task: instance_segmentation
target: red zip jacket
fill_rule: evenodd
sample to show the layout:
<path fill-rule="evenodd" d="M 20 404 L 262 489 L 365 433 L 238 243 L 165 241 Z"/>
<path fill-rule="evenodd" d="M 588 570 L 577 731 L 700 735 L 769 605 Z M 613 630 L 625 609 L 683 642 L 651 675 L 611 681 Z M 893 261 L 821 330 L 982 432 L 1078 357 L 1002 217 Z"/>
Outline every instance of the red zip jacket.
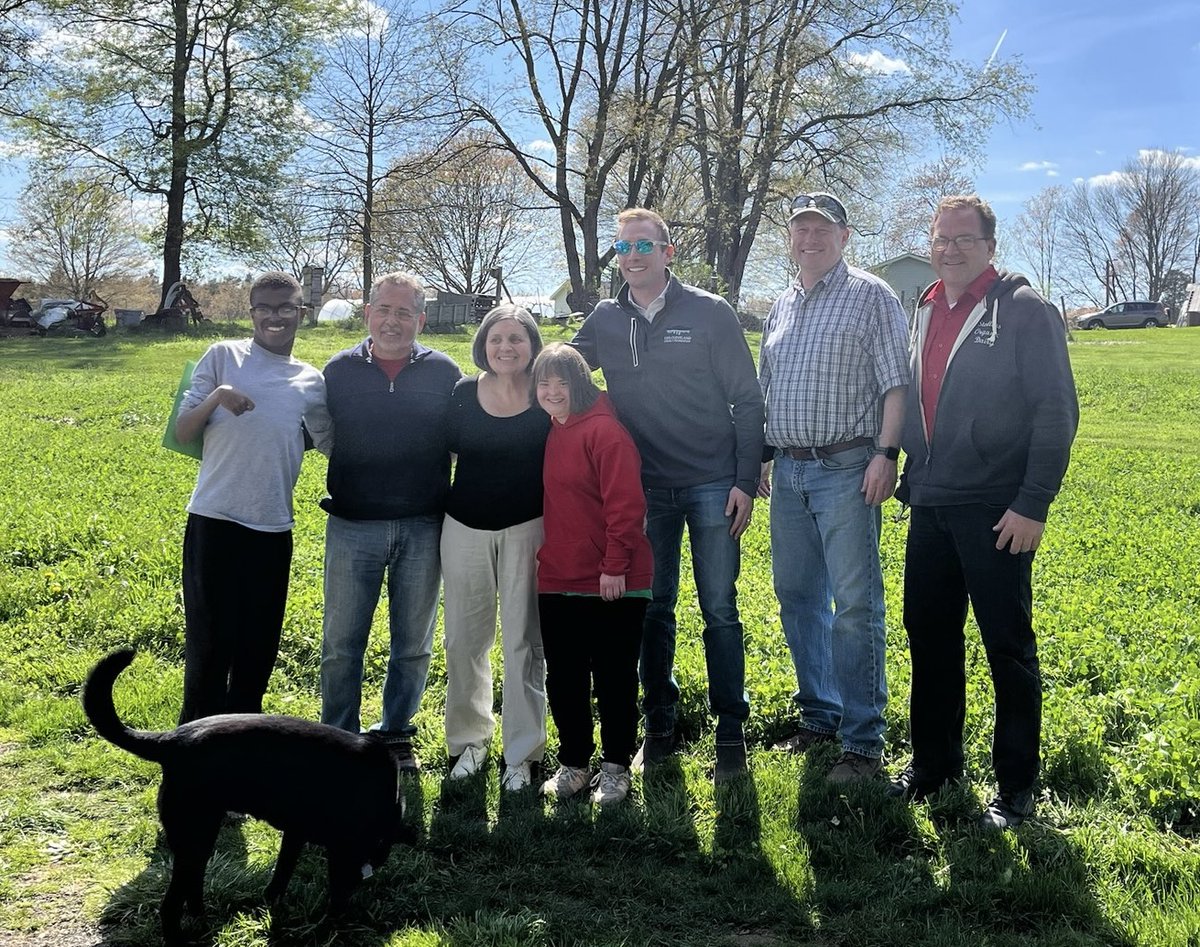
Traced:
<path fill-rule="evenodd" d="M 600 574 L 626 575 L 626 591 L 650 589 L 653 575 L 653 555 L 644 531 L 646 507 L 641 482 L 641 462 L 632 438 L 616 417 L 605 394 L 586 412 L 570 415 L 564 425 L 553 421 L 546 445 L 544 472 L 544 543 L 538 553 L 538 592 L 543 593 L 577 593 L 599 595 Z"/>

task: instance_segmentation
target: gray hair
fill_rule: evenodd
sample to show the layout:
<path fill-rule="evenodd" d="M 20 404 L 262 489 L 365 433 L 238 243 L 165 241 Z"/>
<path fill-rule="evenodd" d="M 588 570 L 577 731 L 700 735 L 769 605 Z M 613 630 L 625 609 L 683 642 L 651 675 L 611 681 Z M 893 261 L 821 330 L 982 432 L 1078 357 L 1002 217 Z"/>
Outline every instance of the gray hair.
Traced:
<path fill-rule="evenodd" d="M 424 281 L 419 275 L 406 271 L 395 271 L 378 276 L 372 283 L 370 296 L 373 300 L 379 289 L 386 284 L 395 285 L 409 288 L 413 292 L 418 314 L 424 312 L 426 308 L 425 292 L 426 288 Z"/>

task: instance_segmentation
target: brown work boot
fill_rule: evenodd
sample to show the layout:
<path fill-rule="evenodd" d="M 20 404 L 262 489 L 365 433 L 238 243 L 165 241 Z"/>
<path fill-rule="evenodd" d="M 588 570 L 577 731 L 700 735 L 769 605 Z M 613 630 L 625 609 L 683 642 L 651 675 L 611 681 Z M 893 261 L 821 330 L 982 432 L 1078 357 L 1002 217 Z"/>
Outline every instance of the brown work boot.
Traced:
<path fill-rule="evenodd" d="M 817 746 L 834 741 L 835 735 L 802 728 L 796 732 L 771 746 L 772 750 L 796 754 L 803 754 Z"/>
<path fill-rule="evenodd" d="M 826 777 L 829 783 L 842 785 L 874 779 L 882 773 L 882 758 L 864 756 L 850 751 L 845 751 L 838 759 Z"/>

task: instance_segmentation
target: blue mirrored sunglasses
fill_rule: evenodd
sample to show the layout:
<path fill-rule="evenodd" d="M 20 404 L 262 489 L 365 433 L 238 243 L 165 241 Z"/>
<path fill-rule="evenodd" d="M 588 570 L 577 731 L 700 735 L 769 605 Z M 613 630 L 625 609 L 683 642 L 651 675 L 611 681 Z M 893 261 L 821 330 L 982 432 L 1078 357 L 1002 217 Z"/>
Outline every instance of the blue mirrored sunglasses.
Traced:
<path fill-rule="evenodd" d="M 645 255 L 652 253 L 656 247 L 660 247 L 664 248 L 668 246 L 667 242 L 645 239 L 641 239 L 632 242 L 625 240 L 618 240 L 613 243 L 613 248 L 619 256 L 623 256 L 627 255 L 635 248 L 638 254 Z"/>

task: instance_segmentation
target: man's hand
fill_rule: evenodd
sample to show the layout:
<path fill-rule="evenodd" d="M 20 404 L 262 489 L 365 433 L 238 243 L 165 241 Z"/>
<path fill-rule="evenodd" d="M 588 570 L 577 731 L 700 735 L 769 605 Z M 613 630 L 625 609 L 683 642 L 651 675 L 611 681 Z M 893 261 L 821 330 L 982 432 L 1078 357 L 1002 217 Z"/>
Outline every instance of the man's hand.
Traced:
<path fill-rule="evenodd" d="M 860 491 L 864 496 L 865 504 L 872 506 L 878 506 L 894 494 L 897 478 L 897 463 L 893 460 L 889 460 L 881 453 L 876 453 L 871 458 L 867 466 Z"/>
<path fill-rule="evenodd" d="M 1008 509 L 992 529 L 999 534 L 996 546 L 996 550 L 1002 550 L 1008 545 L 1011 555 L 1037 550 L 1045 528 L 1045 523 L 1031 519 Z"/>
<path fill-rule="evenodd" d="M 760 477 L 757 492 L 757 498 L 769 499 L 771 492 L 771 480 L 772 462 L 768 461 L 761 464 L 760 471 Z"/>
<path fill-rule="evenodd" d="M 624 595 L 626 586 L 626 579 L 625 575 L 610 575 L 601 573 L 600 578 L 600 594 L 603 601 L 614 601 L 619 599 Z"/>
<path fill-rule="evenodd" d="M 735 486 L 730 491 L 724 515 L 732 518 L 730 529 L 730 535 L 735 539 L 739 538 L 748 526 L 753 508 L 754 498 Z"/>
<path fill-rule="evenodd" d="M 214 391 L 219 404 L 238 417 L 245 412 L 254 410 L 255 404 L 249 396 L 230 385 L 220 385 Z"/>

